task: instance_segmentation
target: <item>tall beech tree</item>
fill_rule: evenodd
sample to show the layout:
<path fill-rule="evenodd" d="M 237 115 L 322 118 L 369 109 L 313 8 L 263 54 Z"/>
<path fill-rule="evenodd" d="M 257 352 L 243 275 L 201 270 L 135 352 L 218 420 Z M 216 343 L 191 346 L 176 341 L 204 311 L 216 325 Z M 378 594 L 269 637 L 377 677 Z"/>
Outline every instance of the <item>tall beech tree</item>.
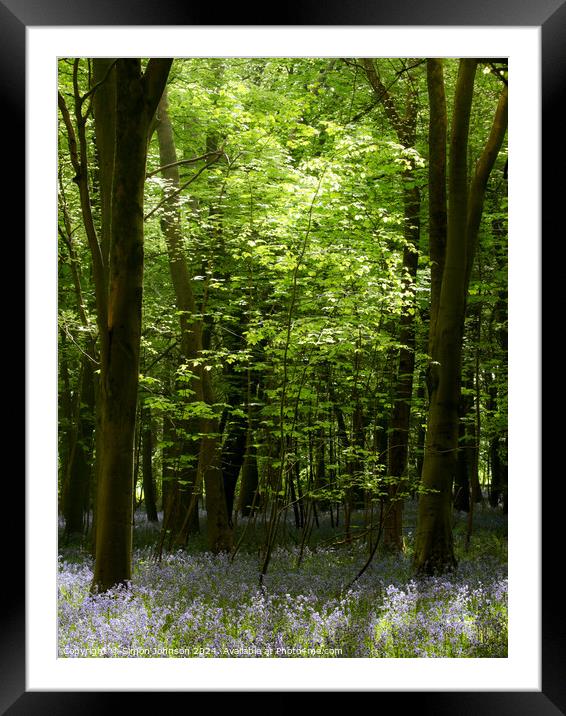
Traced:
<path fill-rule="evenodd" d="M 143 279 L 143 208 L 149 129 L 170 70 L 172 59 L 150 59 L 143 73 L 141 60 L 127 58 L 111 63 L 103 77 L 81 96 L 78 89 L 78 60 L 74 66 L 75 131 L 63 94 L 59 93 L 59 105 L 67 130 L 70 152 L 80 196 L 82 213 L 92 259 L 99 337 L 100 372 L 98 396 L 99 421 L 96 513 L 97 517 L 93 590 L 104 591 L 131 578 L 133 486 L 133 456 L 136 414 Z M 110 209 L 103 213 L 100 233 L 96 228 L 92 210 L 88 173 L 88 158 L 85 128 L 92 98 L 108 79 L 115 72 L 115 105 L 112 92 L 104 94 L 108 106 L 99 106 L 99 115 L 115 116 L 114 158 L 101 170 L 111 187 Z M 106 258 L 105 236 L 109 238 Z"/>
<path fill-rule="evenodd" d="M 116 62 L 116 119 L 115 152 L 113 172 L 106 326 L 101 333 L 101 365 L 100 386 L 101 422 L 100 458 L 97 491 L 96 551 L 93 588 L 104 591 L 131 578 L 133 486 L 133 447 L 135 431 L 143 282 L 143 204 L 149 129 L 166 82 L 172 59 L 151 59 L 143 73 L 140 59 L 121 59 Z"/>
<path fill-rule="evenodd" d="M 428 370 L 429 409 L 422 476 L 422 485 L 425 491 L 419 501 L 414 563 L 417 574 L 437 574 L 455 567 L 452 531 L 452 490 L 458 451 L 459 417 L 464 322 L 468 289 L 478 237 L 487 183 L 505 136 L 507 125 L 507 86 L 502 90 L 489 135 L 470 182 L 468 176 L 469 129 L 478 59 L 460 59 L 452 113 L 449 155 L 447 206 L 444 200 L 442 178 L 446 171 L 443 165 L 446 154 L 446 114 L 442 60 L 430 58 L 427 62 L 430 110 L 429 152 L 432 160 L 429 177 L 429 190 L 431 233 L 435 251 L 443 253 L 442 279 L 432 282 L 431 314 L 429 347 L 431 360 Z"/>

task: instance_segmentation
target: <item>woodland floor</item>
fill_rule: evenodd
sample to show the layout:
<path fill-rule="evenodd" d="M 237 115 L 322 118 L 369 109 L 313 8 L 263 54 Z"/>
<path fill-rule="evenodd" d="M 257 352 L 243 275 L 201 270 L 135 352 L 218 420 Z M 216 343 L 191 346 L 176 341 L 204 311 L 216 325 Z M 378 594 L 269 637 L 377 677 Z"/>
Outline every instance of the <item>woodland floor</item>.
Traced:
<path fill-rule="evenodd" d="M 228 555 L 213 556 L 205 551 L 201 535 L 191 539 L 187 549 L 164 554 L 159 563 L 153 557 L 160 528 L 147 523 L 142 513 L 136 515 L 133 579 L 130 586 L 101 595 L 89 595 L 93 561 L 81 545 L 60 543 L 59 568 L 59 657 L 359 657 L 507 657 L 507 517 L 485 505 L 476 507 L 473 536 L 466 550 L 467 515 L 454 513 L 454 532 L 459 566 L 455 574 L 415 581 L 411 568 L 415 514 L 415 504 L 406 506 L 405 553 L 397 557 L 378 553 L 361 579 L 351 583 L 369 555 L 364 539 L 349 545 L 336 544 L 337 530 L 332 530 L 325 514 L 319 528 L 313 527 L 310 547 L 305 549 L 300 562 L 300 533 L 289 522 L 272 557 L 263 592 L 258 585 L 259 553 L 263 532 L 259 525 L 246 531 L 246 544 L 231 561 Z M 246 520 L 240 520 L 238 530 L 243 529 Z M 206 533 L 203 517 L 200 530 Z"/>

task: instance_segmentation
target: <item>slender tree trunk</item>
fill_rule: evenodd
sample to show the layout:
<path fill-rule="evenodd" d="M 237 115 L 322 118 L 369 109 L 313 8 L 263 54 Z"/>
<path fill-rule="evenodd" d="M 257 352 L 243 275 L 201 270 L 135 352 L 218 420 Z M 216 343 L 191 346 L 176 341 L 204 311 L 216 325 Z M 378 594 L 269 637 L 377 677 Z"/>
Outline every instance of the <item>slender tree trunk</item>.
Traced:
<path fill-rule="evenodd" d="M 489 448 L 491 472 L 491 488 L 489 493 L 490 503 L 494 508 L 501 503 L 504 514 L 507 513 L 508 470 L 507 459 L 507 429 L 498 429 L 491 439 Z M 507 303 L 506 291 L 500 291 L 492 314 L 492 323 L 495 327 L 495 340 L 499 350 L 498 362 L 504 372 L 507 368 L 507 352 L 508 340 L 506 307 Z M 501 393 L 501 382 L 497 380 L 489 385 L 489 394 L 488 411 L 493 415 L 498 409 L 502 411 L 506 401 L 506 395 Z M 497 252 L 497 261 L 498 269 L 503 271 L 505 267 L 504 252 L 506 245 L 506 228 L 504 222 L 496 221 L 493 225 L 493 231 L 503 249 Z"/>
<path fill-rule="evenodd" d="M 424 422 L 424 416 L 419 413 L 418 418 L 417 436 L 416 445 L 416 473 L 419 477 L 422 473 L 422 468 L 424 460 L 424 450 L 426 434 L 426 428 Z M 425 401 L 425 389 L 424 376 L 419 383 L 417 391 L 417 397 L 421 405 L 424 405 Z M 412 492 L 412 497 L 414 498 L 416 491 L 413 485 Z"/>
<path fill-rule="evenodd" d="M 155 484 L 153 474 L 153 466 L 152 462 L 153 454 L 153 435 L 151 413 L 149 408 L 142 406 L 141 416 L 142 424 L 142 468 L 143 482 L 144 502 L 148 521 L 153 522 L 158 522 L 158 518 L 155 491 Z"/>
<path fill-rule="evenodd" d="M 246 451 L 242 467 L 240 494 L 239 495 L 239 510 L 241 515 L 245 517 L 251 516 L 258 506 L 257 501 L 258 479 L 257 453 L 254 441 L 253 433 L 249 429 L 247 437 Z"/>
<path fill-rule="evenodd" d="M 92 455 L 94 428 L 94 384 L 93 367 L 89 358 L 84 357 L 82 361 L 80 383 L 77 393 L 77 403 L 75 411 L 75 425 L 73 440 L 71 446 L 65 485 L 64 502 L 65 533 L 67 537 L 74 535 L 82 535 L 85 528 L 85 518 L 89 505 L 89 489 L 91 477 Z"/>
<path fill-rule="evenodd" d="M 67 341 L 65 331 L 60 328 L 59 371 L 60 385 L 58 393 L 58 410 L 59 430 L 58 463 L 59 495 L 58 510 L 61 515 L 64 511 L 64 500 L 73 436 L 73 419 L 72 398 L 66 345 Z"/>
<path fill-rule="evenodd" d="M 228 516 L 227 505 L 221 463 L 220 464 L 221 455 L 218 437 L 219 432 L 218 419 L 206 418 L 202 420 L 202 431 L 204 435 L 201 445 L 201 451 L 199 457 L 199 473 L 204 483 L 206 497 L 207 519 L 207 530 L 209 549 L 214 553 L 232 550 L 233 545 L 233 531 Z M 209 371 L 202 371 L 203 400 L 209 405 L 214 403 Z"/>
<path fill-rule="evenodd" d="M 96 339 L 91 335 L 81 283 L 79 263 L 74 244 L 72 226 L 68 211 L 64 187 L 60 180 L 59 195 L 63 219 L 63 226 L 59 225 L 59 235 L 66 245 L 69 255 L 69 266 L 73 280 L 78 312 L 82 326 L 86 333 L 86 349 L 83 353 L 77 390 L 76 407 L 73 416 L 70 406 L 69 378 L 65 350 L 61 354 L 61 374 L 65 387 L 64 396 L 68 396 L 62 404 L 63 414 L 72 425 L 67 431 L 68 441 L 64 459 L 63 500 L 63 510 L 65 515 L 66 535 L 81 534 L 88 529 L 88 518 L 91 502 L 94 493 L 92 475 L 93 449 L 93 434 L 96 435 L 95 426 L 95 417 L 98 403 L 96 399 L 97 387 L 95 368 L 97 352 L 96 347 Z M 63 346 L 66 332 L 62 331 Z"/>
<path fill-rule="evenodd" d="M 326 436 L 324 427 L 320 427 L 315 434 L 314 459 L 314 489 L 316 497 L 316 502 L 323 511 L 328 510 L 330 503 L 326 496 L 320 496 L 327 488 L 326 451 Z"/>
<path fill-rule="evenodd" d="M 171 196 L 176 202 L 163 215 L 161 225 L 166 240 L 169 257 L 169 266 L 181 323 L 181 350 L 184 360 L 190 363 L 193 376 L 189 383 L 193 401 L 214 403 L 209 376 L 202 365 L 195 369 L 190 362 L 200 359 L 203 346 L 203 327 L 201 319 L 196 318 L 197 311 L 184 250 L 180 226 L 180 216 L 177 198 L 180 188 L 180 184 L 173 130 L 168 112 L 167 94 L 163 93 L 159 107 L 159 119 L 157 127 L 162 174 L 170 186 Z M 200 480 L 204 480 L 208 518 L 209 547 L 213 551 L 230 548 L 231 540 L 226 504 L 222 504 L 219 495 L 224 499 L 224 487 L 217 485 L 218 475 L 222 475 L 217 435 L 218 425 L 216 420 L 206 418 L 186 420 L 182 429 L 187 433 L 182 452 L 190 458 L 192 465 L 185 473 L 182 482 L 175 486 L 181 502 L 181 509 L 176 510 L 181 520 L 181 525 L 172 526 L 178 543 L 186 543 L 190 521 L 186 515 L 194 509 L 194 495 Z M 196 433 L 203 435 L 200 443 L 193 438 Z M 210 512 L 219 509 L 221 514 Z"/>
<path fill-rule="evenodd" d="M 501 505 L 505 514 L 507 513 L 507 446 L 506 433 L 501 434 L 497 432 L 491 438 L 489 442 L 489 460 L 491 477 L 489 493 L 489 502 L 491 506 L 495 508 Z M 488 410 L 493 414 L 497 410 L 498 404 L 498 398 L 497 385 L 492 383 L 489 388 Z"/>
<path fill-rule="evenodd" d="M 402 551 L 404 546 L 402 529 L 403 505 L 407 490 L 407 475 L 409 444 L 409 435 L 415 362 L 415 319 L 414 284 L 417 275 L 420 234 L 420 192 L 415 186 L 404 189 L 405 246 L 403 258 L 403 267 L 406 273 L 405 290 L 413 293 L 411 304 L 401 316 L 400 323 L 399 341 L 402 347 L 399 349 L 397 377 L 394 391 L 394 402 L 391 416 L 388 446 L 387 475 L 394 482 L 388 489 L 388 502 L 385 512 L 383 530 L 384 546 L 391 551 Z M 410 171 L 405 174 L 405 181 L 415 180 Z"/>
<path fill-rule="evenodd" d="M 196 318 L 196 306 L 184 248 L 178 198 L 180 183 L 173 129 L 168 111 L 168 97 L 165 89 L 160 101 L 158 111 L 157 132 L 162 176 L 167 182 L 165 196 L 172 197 L 161 219 L 161 226 L 166 242 L 169 260 L 169 267 L 179 315 L 181 335 L 181 363 L 189 365 L 193 375 L 188 385 L 184 383 L 179 386 L 192 390 L 192 398 L 186 400 L 202 400 L 201 378 L 191 362 L 198 360 L 202 346 L 202 322 Z M 200 431 L 200 421 L 195 419 L 179 420 L 175 438 L 179 463 L 175 483 L 171 485 L 168 495 L 168 515 L 167 526 L 174 541 L 180 545 L 185 545 L 189 535 L 198 529 L 198 511 L 193 507 L 192 512 L 195 517 L 187 518 L 187 513 L 195 503 L 194 496 L 197 486 L 197 474 L 200 449 L 200 441 L 194 438 Z"/>
<path fill-rule="evenodd" d="M 161 495 L 163 514 L 163 522 L 164 526 L 168 523 L 168 519 L 170 507 L 170 495 L 171 487 L 174 477 L 174 455 L 173 444 L 174 432 L 172 418 L 165 413 L 163 417 L 162 436 L 163 443 L 161 455 Z"/>
<path fill-rule="evenodd" d="M 64 506 L 66 527 L 65 532 L 67 536 L 84 534 L 86 527 L 86 521 L 89 508 L 93 447 L 94 422 L 93 418 L 94 410 L 92 370 L 92 366 L 84 364 L 81 379 L 80 393 L 77 397 L 80 404 L 77 408 L 75 429 L 68 472 Z"/>
<path fill-rule="evenodd" d="M 351 485 L 353 478 L 353 465 L 352 461 L 349 457 L 346 462 L 346 466 L 345 470 L 347 483 L 344 490 L 344 529 L 346 542 L 351 542 L 351 520 L 353 505 L 353 490 Z M 340 407 L 337 403 L 333 394 L 332 399 L 334 406 L 334 411 L 337 423 L 337 435 L 339 443 L 343 450 L 351 450 L 350 441 L 347 434 L 346 425 L 343 413 Z"/>
<path fill-rule="evenodd" d="M 391 551 L 403 551 L 402 520 L 406 483 L 412 396 L 415 359 L 415 310 L 413 293 L 411 304 L 402 314 L 400 322 L 398 366 L 390 425 L 387 466 L 387 475 L 389 483 L 383 523 L 384 546 Z M 418 109 L 416 91 L 409 83 L 405 104 L 405 113 L 401 114 L 397 103 L 379 76 L 374 60 L 364 59 L 363 63 L 366 74 L 378 101 L 383 104 L 386 115 L 400 142 L 406 148 L 413 148 L 416 140 L 416 125 Z M 420 191 L 415 185 L 415 170 L 411 167 L 403 173 L 404 232 L 405 246 L 403 256 L 403 262 L 405 291 L 412 293 L 417 274 L 420 237 Z"/>
<path fill-rule="evenodd" d="M 238 508 L 242 516 L 249 516 L 255 513 L 259 506 L 259 497 L 258 493 L 259 483 L 259 477 L 257 459 L 257 448 L 255 442 L 258 435 L 258 401 L 261 393 L 259 372 L 252 368 L 247 369 L 247 394 L 246 398 L 248 421 L 247 427 L 245 453 L 241 471 L 241 481 Z"/>
<path fill-rule="evenodd" d="M 249 371 L 237 370 L 233 364 L 227 362 L 224 368 L 225 394 L 225 399 L 229 406 L 225 411 L 221 433 L 225 435 L 222 446 L 221 463 L 228 518 L 231 526 L 234 504 L 234 499 L 238 478 L 245 458 L 247 436 L 252 418 L 249 406 L 251 393 L 254 387 Z M 223 341 L 224 348 L 232 353 L 236 354 L 245 347 L 245 341 L 241 334 L 245 323 L 244 315 L 237 315 L 232 324 L 223 323 L 226 329 Z"/>
<path fill-rule="evenodd" d="M 429 131 L 429 174 L 428 178 L 429 194 L 429 255 L 431 266 L 431 291 L 429 325 L 429 343 L 428 352 L 431 357 L 433 348 L 432 341 L 436 334 L 436 326 L 445 258 L 447 235 L 447 192 L 446 181 L 447 159 L 447 128 L 448 124 L 442 59 L 427 59 L 427 82 L 430 112 Z"/>
<path fill-rule="evenodd" d="M 235 492 L 238 478 L 244 459 L 246 447 L 247 425 L 247 419 L 242 416 L 234 416 L 228 425 L 228 432 L 222 447 L 221 460 L 221 466 L 227 506 L 227 512 L 230 525 L 232 525 L 232 517 Z"/>
<path fill-rule="evenodd" d="M 454 484 L 454 492 L 453 505 L 456 510 L 466 512 L 470 512 L 470 500 L 471 468 L 469 451 L 467 448 L 468 426 L 466 422 L 466 418 L 473 406 L 469 396 L 462 396 L 461 403 L 461 417 L 458 436 L 459 448 L 457 455 L 457 461 Z"/>
<path fill-rule="evenodd" d="M 112 224 L 112 198 L 116 144 L 116 60 L 112 58 L 94 58 L 93 63 L 92 81 L 94 86 L 98 85 L 93 97 L 93 110 L 95 130 L 95 141 L 97 157 L 97 175 L 100 198 L 100 223 L 99 236 L 101 255 L 104 267 L 108 267 L 111 240 Z"/>
<path fill-rule="evenodd" d="M 292 506 L 295 524 L 295 527 L 298 531 L 301 527 L 301 520 L 297 494 L 295 484 L 293 465 L 289 465 L 287 468 L 287 473 L 286 477 L 289 491 L 289 500 Z"/>

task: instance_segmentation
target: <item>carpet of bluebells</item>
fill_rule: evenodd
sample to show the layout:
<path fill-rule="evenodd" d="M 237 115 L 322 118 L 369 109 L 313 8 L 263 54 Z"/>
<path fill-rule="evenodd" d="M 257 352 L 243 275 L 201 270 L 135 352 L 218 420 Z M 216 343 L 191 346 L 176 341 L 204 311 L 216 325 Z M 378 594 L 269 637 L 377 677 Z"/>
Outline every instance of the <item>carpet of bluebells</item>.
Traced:
<path fill-rule="evenodd" d="M 132 584 L 98 596 L 89 593 L 93 567 L 91 558 L 80 547 L 62 547 L 59 559 L 59 656 L 64 657 L 379 657 L 507 657 L 507 595 L 506 544 L 500 517 L 491 511 L 478 517 L 479 527 L 467 552 L 460 547 L 458 571 L 446 577 L 415 580 L 411 572 L 411 532 L 406 533 L 407 554 L 397 557 L 378 554 L 360 579 L 348 586 L 367 557 L 367 546 L 312 547 L 306 550 L 298 567 L 298 546 L 280 546 L 274 552 L 263 590 L 258 585 L 258 554 L 239 552 L 233 561 L 226 555 L 214 556 L 202 550 L 190 549 L 166 554 L 156 563 L 150 543 L 135 549 Z M 137 531 L 147 537 L 152 529 L 139 517 Z M 464 521 L 455 528 L 457 547 L 463 539 Z"/>

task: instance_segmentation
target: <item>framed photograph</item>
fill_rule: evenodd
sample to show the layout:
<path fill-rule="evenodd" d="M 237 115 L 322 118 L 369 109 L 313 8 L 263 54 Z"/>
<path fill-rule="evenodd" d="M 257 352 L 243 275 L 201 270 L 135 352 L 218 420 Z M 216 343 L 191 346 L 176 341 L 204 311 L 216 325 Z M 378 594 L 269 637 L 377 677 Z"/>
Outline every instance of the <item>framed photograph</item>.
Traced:
<path fill-rule="evenodd" d="M 542 489 L 540 418 L 540 269 L 543 216 L 555 234 L 562 220 L 554 214 L 563 201 L 554 170 L 564 161 L 558 105 L 566 76 L 566 10 L 559 0 L 526 7 L 498 1 L 485 8 L 463 3 L 448 7 L 432 2 L 414 7 L 404 0 L 390 5 L 328 8 L 313 2 L 292 11 L 283 8 L 276 24 L 253 20 L 232 10 L 219 23 L 210 23 L 213 13 L 179 8 L 173 3 L 121 3 L 118 7 L 94 6 L 81 0 L 70 6 L 51 0 L 41 3 L 0 0 L 0 90 L 4 108 L 5 135 L 13 152 L 9 173 L 21 168 L 26 185 L 25 207 L 20 183 L 10 179 L 5 197 L 6 214 L 21 206 L 26 218 L 26 482 L 15 487 L 16 503 L 25 505 L 25 525 L 14 509 L 9 512 L 8 574 L 25 576 L 26 594 L 10 589 L 2 620 L 1 683 L 0 705 L 6 714 L 73 713 L 91 703 L 98 708 L 113 704 L 118 691 L 378 691 L 404 706 L 410 703 L 433 714 L 552 714 L 565 712 L 564 661 L 564 627 L 557 590 L 550 588 L 554 539 L 547 530 L 560 523 L 559 512 L 563 484 L 551 484 L 552 496 Z M 61 58 L 126 57 L 147 58 L 459 58 L 463 57 L 504 58 L 508 61 L 509 113 L 509 225 L 509 638 L 506 658 L 166 659 L 62 659 L 57 646 L 57 280 L 58 64 Z"/>

